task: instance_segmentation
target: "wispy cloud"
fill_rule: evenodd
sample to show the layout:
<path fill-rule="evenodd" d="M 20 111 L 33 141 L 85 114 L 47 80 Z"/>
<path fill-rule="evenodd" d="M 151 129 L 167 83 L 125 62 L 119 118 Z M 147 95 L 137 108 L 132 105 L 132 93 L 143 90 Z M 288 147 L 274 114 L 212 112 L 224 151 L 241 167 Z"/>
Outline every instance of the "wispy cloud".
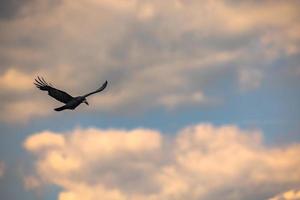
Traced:
<path fill-rule="evenodd" d="M 125 1 L 116 0 L 104 1 L 89 0 L 85 1 L 62 1 L 54 3 L 46 0 L 41 2 L 27 3 L 15 10 L 14 17 L 0 19 L 0 39 L 2 44 L 0 48 L 1 67 L 0 71 L 1 99 L 11 99 L 2 103 L 2 120 L 13 111 L 23 113 L 21 117 L 11 118 L 6 121 L 21 121 L 33 117 L 50 115 L 50 111 L 42 113 L 36 109 L 24 109 L 19 106 L 22 101 L 40 104 L 45 101 L 29 84 L 36 74 L 43 75 L 57 86 L 69 90 L 76 95 L 96 87 L 102 81 L 109 79 L 111 84 L 108 92 L 98 97 L 93 97 L 98 110 L 110 112 L 134 110 L 138 111 L 155 107 L 174 108 L 186 105 L 211 105 L 220 100 L 221 96 L 209 96 L 206 91 L 223 85 L 215 85 L 214 80 L 225 79 L 235 83 L 241 90 L 258 89 L 277 60 L 287 58 L 292 70 L 298 67 L 295 55 L 299 55 L 299 3 L 295 1 L 282 1 L 278 2 L 264 1 L 201 1 L 195 0 L 187 1 L 175 0 L 157 1 L 137 1 L 133 0 Z M 231 72 L 236 77 L 225 77 L 223 72 Z M 38 97 L 33 99 L 32 94 Z"/>
<path fill-rule="evenodd" d="M 47 132 L 37 133 L 27 138 L 24 144 L 25 148 L 36 156 L 35 169 L 38 180 L 44 184 L 53 184 L 59 186 L 63 189 L 59 194 L 58 200 L 74 199 L 80 199 L 95 200 L 100 198 L 109 199 L 227 199 L 267 199 L 291 188 L 297 188 L 300 182 L 299 159 L 300 148 L 299 144 L 282 147 L 269 147 L 263 144 L 260 132 L 255 130 L 243 130 L 231 125 L 218 127 L 208 124 L 199 124 L 182 129 L 176 134 L 167 136 L 155 130 L 141 129 L 126 130 L 110 129 L 76 129 L 67 133 Z"/>
<path fill-rule="evenodd" d="M 0 161 L 0 180 L 3 175 L 4 177 L 5 171 L 5 167 L 6 169 L 5 164 L 3 161 Z"/>

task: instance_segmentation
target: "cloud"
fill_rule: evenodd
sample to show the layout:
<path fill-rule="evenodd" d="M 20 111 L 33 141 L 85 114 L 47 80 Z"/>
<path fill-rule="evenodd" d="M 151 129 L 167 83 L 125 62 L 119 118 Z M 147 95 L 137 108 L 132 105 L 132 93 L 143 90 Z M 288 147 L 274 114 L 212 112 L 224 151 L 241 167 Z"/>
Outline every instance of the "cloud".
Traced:
<path fill-rule="evenodd" d="M 2 176 L 3 177 L 5 173 L 5 167 L 6 169 L 5 164 L 3 161 L 0 161 L 0 180 Z"/>
<path fill-rule="evenodd" d="M 233 82 L 245 91 L 258 88 L 271 69 L 276 71 L 275 65 L 276 61 L 287 58 L 293 69 L 298 67 L 295 57 L 299 54 L 299 3 L 295 1 L 270 2 L 248 1 L 203 1 L 193 0 L 189 1 L 175 0 L 157 1 L 136 0 L 122 1 L 118 0 L 56 1 L 43 0 L 45 1 L 31 1 L 11 11 L 12 17 L 0 19 L 0 58 L 1 62 L 0 79 L 1 99 L 10 99 L 3 103 L 2 121 L 11 116 L 7 121 L 23 121 L 31 118 L 50 115 L 50 111 L 41 113 L 38 109 L 23 109 L 19 106 L 24 101 L 43 105 L 50 101 L 30 86 L 30 82 L 37 74 L 45 76 L 47 80 L 75 95 L 84 93 L 95 88 L 107 78 L 110 82 L 109 91 L 93 98 L 92 102 L 98 111 L 115 112 L 134 110 L 138 112 L 155 107 L 173 109 L 188 105 L 213 105 L 221 100 L 222 95 L 210 96 L 207 92 L 223 86 L 215 82 L 220 79 Z M 7 115 L 13 112 L 20 112 L 22 117 Z M 228 73 L 236 75 L 235 79 L 223 75 Z"/>
<path fill-rule="evenodd" d="M 58 200 L 81 199 L 93 200 L 101 198 L 110 199 L 134 199 L 138 200 L 151 199 L 243 199 L 268 199 L 292 188 L 298 187 L 300 183 L 299 158 L 300 148 L 299 144 L 282 147 L 272 147 L 264 145 L 259 130 L 243 130 L 231 125 L 217 127 L 209 124 L 199 124 L 185 128 L 176 134 L 166 135 L 154 130 L 144 129 L 123 130 L 115 129 L 78 129 L 64 133 L 53 132 L 41 133 L 28 137 L 24 143 L 26 150 L 34 154 L 36 158 L 35 164 L 36 176 L 44 184 L 57 185 L 63 189 L 58 196 Z M 50 142 L 45 142 L 48 136 Z M 35 148 L 27 144 L 34 144 Z"/>
<path fill-rule="evenodd" d="M 299 200 L 300 198 L 300 191 L 296 190 L 291 190 L 287 191 L 282 194 L 281 194 L 269 199 L 270 200 Z"/>
<path fill-rule="evenodd" d="M 25 176 L 23 179 L 23 184 L 25 188 L 25 189 L 29 190 L 40 189 L 39 186 L 40 188 L 41 184 L 39 180 L 37 180 L 39 179 L 33 176 Z"/>
<path fill-rule="evenodd" d="M 243 69 L 239 70 L 239 81 L 241 89 L 245 91 L 246 90 L 252 90 L 257 88 L 260 86 L 263 79 L 263 72 L 257 69 L 245 68 L 247 69 Z"/>
<path fill-rule="evenodd" d="M 7 70 L 0 78 L 0 83 L 3 88 L 9 90 L 18 90 L 25 91 L 31 88 L 32 88 L 32 80 L 30 76 L 27 76 L 27 74 L 23 74 L 20 72 L 12 68 L 12 69 Z"/>
<path fill-rule="evenodd" d="M 44 148 L 59 147 L 64 146 L 64 137 L 60 135 L 55 135 L 50 132 L 50 133 L 45 131 L 45 132 L 34 135 L 28 140 L 27 140 L 25 144 L 24 144 L 26 149 L 32 151 L 39 151 Z"/>
<path fill-rule="evenodd" d="M 0 119 L 3 121 L 10 123 L 19 122 L 27 122 L 30 118 L 34 117 L 43 116 L 47 116 L 52 110 L 52 108 L 48 105 L 47 105 L 46 101 L 40 101 L 42 100 L 35 101 L 34 97 L 30 97 L 34 100 L 27 100 L 19 99 L 8 104 L 9 105 L 3 106 L 3 105 L 0 107 L 4 107 L 2 111 L 2 115 L 0 115 Z"/>
<path fill-rule="evenodd" d="M 0 8 L 0 19 L 8 19 L 15 16 L 17 14 L 27 1 L 23 1 L 19 2 L 14 0 L 2 0 L 1 2 L 2 6 Z"/>

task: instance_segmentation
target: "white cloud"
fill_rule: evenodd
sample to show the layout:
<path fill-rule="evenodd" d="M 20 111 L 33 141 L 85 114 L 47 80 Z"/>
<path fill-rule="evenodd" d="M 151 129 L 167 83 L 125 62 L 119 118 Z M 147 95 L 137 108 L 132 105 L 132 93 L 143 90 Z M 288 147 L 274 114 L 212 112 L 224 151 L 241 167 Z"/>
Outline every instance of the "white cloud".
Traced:
<path fill-rule="evenodd" d="M 299 3 L 294 1 L 271 2 L 245 1 L 202 1 L 194 0 L 188 1 L 174 0 L 158 1 L 114 0 L 60 1 L 56 3 L 46 0 L 41 2 L 27 3 L 15 17 L 0 21 L 1 39 L 0 56 L 1 60 L 0 79 L 1 99 L 5 99 L 2 105 L 4 111 L 0 118 L 9 121 L 23 121 L 33 117 L 46 116 L 52 112 L 39 109 L 22 109 L 20 105 L 23 101 L 29 104 L 47 104 L 50 100 L 42 97 L 43 95 L 29 85 L 35 75 L 43 75 L 56 86 L 75 95 L 94 89 L 106 79 L 110 81 L 109 90 L 100 95 L 92 97 L 91 103 L 100 111 L 112 112 L 150 109 L 154 107 L 173 108 L 188 105 L 202 105 L 213 104 L 221 100 L 208 96 L 205 91 L 223 86 L 210 83 L 214 80 L 230 78 L 222 76 L 223 72 L 233 71 L 237 72 L 236 83 L 243 89 L 255 89 L 259 87 L 273 62 L 280 58 L 288 57 L 289 63 L 294 60 L 294 56 L 299 54 L 299 11 Z M 20 116 L 8 114 L 21 112 Z"/>
<path fill-rule="evenodd" d="M 44 183 L 57 185 L 63 189 L 58 196 L 59 200 L 79 199 L 94 200 L 101 198 L 110 199 L 129 199 L 142 200 L 147 199 L 240 199 L 266 199 L 276 195 L 292 187 L 296 188 L 300 181 L 299 158 L 300 148 L 299 144 L 282 147 L 269 147 L 263 144 L 260 132 L 255 130 L 242 130 L 232 125 L 217 127 L 207 124 L 201 124 L 185 128 L 175 135 L 166 136 L 157 131 L 144 129 L 124 130 L 110 129 L 106 130 L 100 129 L 78 129 L 63 134 L 52 132 L 42 133 L 31 136 L 24 143 L 25 148 L 36 155 L 36 176 Z M 63 138 L 63 142 L 44 143 L 46 137 L 53 140 L 49 138 Z M 35 144 L 36 148 L 31 148 L 29 144 Z"/>

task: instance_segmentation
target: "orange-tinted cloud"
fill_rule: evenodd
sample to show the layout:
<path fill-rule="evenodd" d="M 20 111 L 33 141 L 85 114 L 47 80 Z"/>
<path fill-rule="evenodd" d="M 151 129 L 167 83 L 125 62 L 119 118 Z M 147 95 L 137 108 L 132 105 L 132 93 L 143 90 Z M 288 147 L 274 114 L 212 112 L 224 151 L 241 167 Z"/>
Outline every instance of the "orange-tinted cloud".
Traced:
<path fill-rule="evenodd" d="M 98 129 L 79 129 L 63 134 L 50 132 L 46 135 L 41 132 L 41 138 L 63 138 L 64 143 L 56 142 L 52 145 L 39 138 L 39 134 L 29 137 L 24 144 L 25 148 L 36 155 L 36 176 L 46 184 L 53 184 L 63 188 L 59 195 L 58 200 L 80 199 L 95 200 L 100 198 L 111 199 L 133 199 L 137 200 L 162 199 L 267 199 L 280 193 L 288 188 L 296 187 L 300 182 L 299 158 L 300 148 L 298 144 L 282 147 L 269 147 L 263 144 L 260 132 L 255 130 L 242 130 L 232 125 L 218 127 L 208 124 L 200 124 L 185 128 L 175 135 L 165 136 L 156 131 L 144 129 L 125 130 L 111 129 L 106 130 Z M 40 148 L 30 148 L 30 143 Z"/>
<path fill-rule="evenodd" d="M 269 199 L 270 200 L 299 200 L 300 198 L 300 191 L 298 190 L 290 190 L 288 191 L 287 191 L 281 194 Z"/>

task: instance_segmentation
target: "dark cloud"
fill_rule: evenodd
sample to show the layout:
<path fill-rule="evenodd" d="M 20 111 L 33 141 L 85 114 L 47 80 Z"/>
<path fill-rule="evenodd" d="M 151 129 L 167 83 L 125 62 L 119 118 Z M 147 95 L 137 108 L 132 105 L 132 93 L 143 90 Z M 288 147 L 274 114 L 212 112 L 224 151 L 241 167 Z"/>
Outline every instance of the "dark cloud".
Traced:
<path fill-rule="evenodd" d="M 1 5 L 0 8 L 0 20 L 12 20 L 18 17 L 23 17 L 27 15 L 30 15 L 34 13 L 47 12 L 50 8 L 50 10 L 54 7 L 61 4 L 62 0 L 54 0 L 50 1 L 44 0 L 0 0 Z"/>
<path fill-rule="evenodd" d="M 11 19 L 17 16 L 18 16 L 20 9 L 26 4 L 32 0 L 1 0 L 0 3 L 1 4 L 0 9 L 0 19 L 6 20 Z"/>

